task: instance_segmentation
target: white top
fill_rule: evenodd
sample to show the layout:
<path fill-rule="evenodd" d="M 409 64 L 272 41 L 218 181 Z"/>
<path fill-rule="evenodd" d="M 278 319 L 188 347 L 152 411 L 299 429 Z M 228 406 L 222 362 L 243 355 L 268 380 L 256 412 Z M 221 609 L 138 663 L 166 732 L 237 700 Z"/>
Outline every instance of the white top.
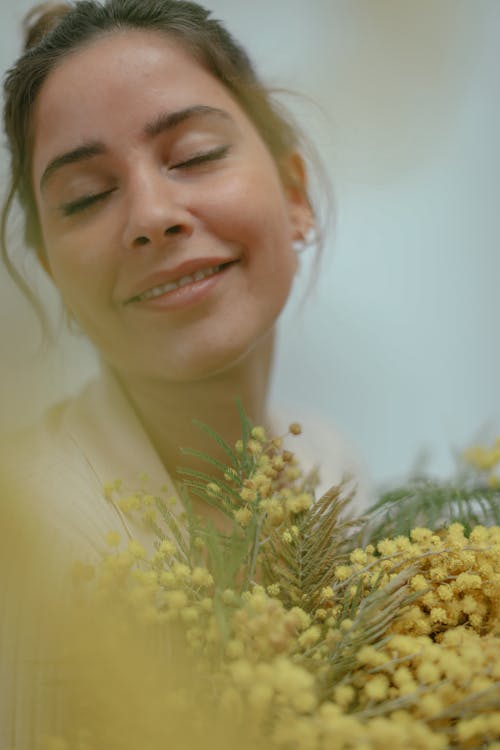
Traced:
<path fill-rule="evenodd" d="M 52 622 L 36 615 L 50 609 L 43 577 L 48 575 L 56 607 L 71 591 L 70 560 L 94 564 L 105 549 L 105 537 L 108 531 L 126 531 L 144 542 L 144 531 L 123 516 L 117 508 L 104 497 L 103 485 L 120 478 L 125 490 L 134 491 L 140 487 L 142 474 L 149 476 L 148 489 L 155 494 L 161 490 L 172 496 L 178 496 L 174 485 L 121 387 L 113 375 L 105 369 L 101 377 L 88 385 L 80 395 L 51 409 L 39 424 L 8 447 L 11 460 L 7 462 L 7 486 L 14 489 L 14 494 L 7 494 L 26 515 L 36 532 L 32 534 L 22 582 L 18 580 L 8 559 L 0 562 L 4 574 L 0 586 L 0 749 L 11 747 L 21 750 L 35 747 L 35 739 L 53 725 L 56 710 L 54 696 L 47 685 L 52 668 L 45 656 Z M 309 470 L 316 463 L 323 464 L 323 490 L 340 481 L 343 472 L 359 473 L 350 453 L 338 435 L 307 415 L 302 421 L 304 435 L 290 439 L 290 447 Z M 288 423 L 281 412 L 271 416 L 277 434 L 287 433 Z M 38 570 L 43 570 L 42 583 L 37 580 Z M 39 670 L 29 666 L 34 663 L 42 664 Z M 177 512 L 183 511 L 179 500 Z M 44 649 L 40 663 L 41 643 Z"/>
<path fill-rule="evenodd" d="M 29 527 L 23 551 L 10 550 L 16 565 L 9 557 L 9 546 L 0 549 L 0 699 L 0 749 L 31 750 L 39 746 L 40 738 L 57 725 L 57 693 L 51 686 L 57 674 L 50 656 L 54 619 L 52 607 L 60 606 L 71 593 L 71 562 L 96 563 L 105 548 L 105 537 L 108 531 L 125 531 L 127 526 L 136 538 L 144 534 L 141 528 L 136 528 L 104 496 L 103 488 L 106 483 L 121 478 L 125 487 L 132 491 L 140 488 L 140 473 L 148 474 L 152 493 L 164 486 L 169 495 L 176 495 L 174 486 L 123 392 L 113 376 L 105 372 L 101 378 L 88 385 L 80 395 L 55 407 L 32 429 L 25 432 L 1 450 L 2 460 L 6 465 L 0 475 L 2 482 L 2 501 L 16 503 L 16 517 Z M 22 572 L 19 568 L 19 558 L 23 559 Z"/>

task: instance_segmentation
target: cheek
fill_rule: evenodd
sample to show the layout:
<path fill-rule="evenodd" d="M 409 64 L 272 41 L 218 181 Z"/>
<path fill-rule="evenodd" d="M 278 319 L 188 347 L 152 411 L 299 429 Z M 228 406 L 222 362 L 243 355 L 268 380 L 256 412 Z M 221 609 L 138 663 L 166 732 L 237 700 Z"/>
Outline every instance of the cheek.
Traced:
<path fill-rule="evenodd" d="M 117 265 L 116 243 L 113 232 L 114 221 L 110 219 L 109 214 L 104 215 L 86 226 L 80 225 L 76 230 L 51 232 L 48 224 L 44 229 L 43 236 L 51 277 L 67 303 L 72 306 L 102 306 L 102 302 L 109 298 L 110 289 Z"/>
<path fill-rule="evenodd" d="M 274 255 L 281 256 L 291 250 L 292 242 L 292 232 L 287 202 L 278 177 L 272 169 L 241 172 L 230 178 L 226 178 L 205 197 L 199 216 L 207 228 L 223 239 L 238 243 L 251 254 L 257 252 L 260 248 L 268 254 L 268 259 L 271 263 Z"/>
<path fill-rule="evenodd" d="M 50 275 L 65 305 L 80 321 L 85 328 L 94 320 L 100 318 L 108 312 L 110 296 L 106 270 L 103 265 L 102 260 L 100 262 L 83 248 L 72 245 L 71 248 L 50 248 L 48 255 L 50 266 Z"/>

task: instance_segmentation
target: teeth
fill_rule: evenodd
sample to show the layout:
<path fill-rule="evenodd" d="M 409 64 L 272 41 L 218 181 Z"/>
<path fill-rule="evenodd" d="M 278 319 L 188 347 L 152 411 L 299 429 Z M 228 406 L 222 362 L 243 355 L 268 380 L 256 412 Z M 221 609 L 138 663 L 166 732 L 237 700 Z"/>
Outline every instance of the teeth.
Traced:
<path fill-rule="evenodd" d="M 197 270 L 193 275 L 187 275 L 181 278 L 176 282 L 170 282 L 160 286 L 154 287 L 143 294 L 136 297 L 134 301 L 144 301 L 152 299 L 194 282 L 199 281 L 213 275 L 222 269 L 222 265 L 218 265 L 210 268 Z"/>
<path fill-rule="evenodd" d="M 181 278 L 178 283 L 178 287 L 182 287 L 190 283 L 193 283 L 195 277 L 188 275 Z"/>

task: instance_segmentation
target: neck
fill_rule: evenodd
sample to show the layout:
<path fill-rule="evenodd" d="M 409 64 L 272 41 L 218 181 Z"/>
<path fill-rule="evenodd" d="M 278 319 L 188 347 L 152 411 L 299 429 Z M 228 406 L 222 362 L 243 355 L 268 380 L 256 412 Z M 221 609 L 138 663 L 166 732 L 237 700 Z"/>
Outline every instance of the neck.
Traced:
<path fill-rule="evenodd" d="M 274 335 L 270 334 L 246 357 L 225 371 L 196 382 L 176 383 L 125 376 L 121 375 L 121 380 L 153 444 L 172 479 L 177 482 L 180 478 L 179 467 L 192 468 L 209 474 L 213 473 L 210 465 L 194 457 L 182 454 L 181 448 L 192 448 L 227 464 L 227 455 L 208 435 L 193 424 L 193 418 L 208 425 L 232 446 L 241 436 L 241 425 L 237 404 L 239 399 L 248 418 L 256 425 L 268 426 L 266 403 L 272 363 Z"/>

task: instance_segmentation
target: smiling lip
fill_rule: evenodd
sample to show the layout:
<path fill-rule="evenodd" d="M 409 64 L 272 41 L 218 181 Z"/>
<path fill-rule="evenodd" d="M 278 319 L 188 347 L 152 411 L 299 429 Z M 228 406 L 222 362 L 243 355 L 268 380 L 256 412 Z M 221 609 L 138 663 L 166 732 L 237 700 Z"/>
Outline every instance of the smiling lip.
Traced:
<path fill-rule="evenodd" d="M 140 291 L 134 293 L 123 302 L 124 305 L 147 302 L 177 291 L 193 284 L 197 284 L 216 275 L 226 266 L 234 263 L 235 259 L 213 257 L 186 261 L 172 269 L 154 273 L 139 284 Z"/>

